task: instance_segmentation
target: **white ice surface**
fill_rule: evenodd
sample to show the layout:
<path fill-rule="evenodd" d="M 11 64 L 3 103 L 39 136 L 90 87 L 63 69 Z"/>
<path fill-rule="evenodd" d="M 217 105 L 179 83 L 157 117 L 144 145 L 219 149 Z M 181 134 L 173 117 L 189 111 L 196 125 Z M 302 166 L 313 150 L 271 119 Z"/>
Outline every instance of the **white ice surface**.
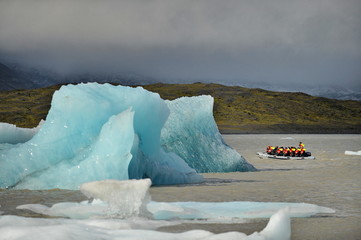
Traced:
<path fill-rule="evenodd" d="M 322 207 L 310 204 L 296 203 L 275 203 L 241 202 L 208 203 L 204 202 L 184 202 L 170 203 L 149 201 L 148 191 L 151 184 L 149 179 L 131 180 L 126 181 L 106 180 L 86 183 L 81 186 L 81 190 L 87 197 L 103 199 L 101 200 L 85 201 L 81 203 L 59 203 L 49 207 L 38 204 L 30 204 L 18 206 L 18 209 L 25 209 L 51 216 L 66 217 L 66 219 L 49 219 L 29 218 L 14 216 L 0 216 L 0 236 L 6 239 L 95 239 L 160 239 L 164 240 L 173 239 L 201 239 L 210 240 L 214 239 L 225 240 L 235 239 L 274 240 L 289 240 L 291 235 L 290 216 L 299 217 L 310 216 L 319 213 L 333 213 L 332 209 Z M 201 230 L 195 230 L 182 233 L 166 233 L 153 230 L 158 227 L 179 224 L 186 219 L 190 222 L 202 219 L 205 223 L 210 222 L 214 223 L 241 222 L 236 219 L 247 218 L 263 218 L 271 216 L 269 223 L 264 230 L 248 235 L 238 232 L 232 232 L 217 234 Z"/>
<path fill-rule="evenodd" d="M 346 150 L 345 153 L 345 155 L 361 155 L 361 150 L 357 151 L 350 151 Z"/>
<path fill-rule="evenodd" d="M 289 215 L 292 217 L 309 217 L 321 213 L 325 214 L 334 213 L 335 211 L 329 208 L 318 206 L 313 204 L 301 203 L 275 202 L 159 202 L 151 201 L 146 205 L 146 209 L 150 212 L 153 219 L 160 220 L 182 219 L 187 220 L 201 219 L 215 222 L 219 221 L 226 222 L 236 222 L 242 219 L 259 218 L 269 218 L 278 211 L 287 207 L 289 208 Z M 120 217 L 125 216 L 129 216 L 128 212 L 123 213 L 124 207 L 118 208 L 111 207 L 108 203 L 98 200 L 86 201 L 80 203 L 72 202 L 55 203 L 51 208 L 40 204 L 29 204 L 17 206 L 17 209 L 27 209 L 34 212 L 51 216 L 68 217 L 76 219 L 95 218 L 107 218 L 113 216 Z"/>
<path fill-rule="evenodd" d="M 163 226 L 175 225 L 177 222 L 159 221 L 140 219 L 129 219 L 125 220 L 113 219 L 88 219 L 84 220 L 62 219 L 49 219 L 29 218 L 14 216 L 0 216 L 0 235 L 2 239 L 13 240 L 44 240 L 50 239 L 55 240 L 78 239 L 96 240 L 100 239 L 107 240 L 121 239 L 142 240 L 193 240 L 197 239 L 212 240 L 289 240 L 291 235 L 290 219 L 285 209 L 278 212 L 272 216 L 266 228 L 262 231 L 254 233 L 248 236 L 240 232 L 229 232 L 217 234 L 202 230 L 194 230 L 181 233 L 170 233 L 151 230 Z"/>
<path fill-rule="evenodd" d="M 67 217 L 80 219 L 96 217 L 106 218 L 112 216 L 119 218 L 138 217 L 150 217 L 157 220 L 186 219 L 203 219 L 215 221 L 222 219 L 222 221 L 231 221 L 235 219 L 250 218 L 268 218 L 281 209 L 289 207 L 289 213 L 291 217 L 308 217 L 320 213 L 334 213 L 332 209 L 304 203 L 270 202 L 162 202 L 150 201 L 150 196 L 148 192 L 151 183 L 150 179 L 144 179 L 140 180 L 127 180 L 123 181 L 113 180 L 106 180 L 90 182 L 82 184 L 80 188 L 81 192 L 94 201 L 57 203 L 51 207 L 39 204 L 29 204 L 18 206 L 17 209 L 27 209 L 39 213 L 52 216 Z"/>

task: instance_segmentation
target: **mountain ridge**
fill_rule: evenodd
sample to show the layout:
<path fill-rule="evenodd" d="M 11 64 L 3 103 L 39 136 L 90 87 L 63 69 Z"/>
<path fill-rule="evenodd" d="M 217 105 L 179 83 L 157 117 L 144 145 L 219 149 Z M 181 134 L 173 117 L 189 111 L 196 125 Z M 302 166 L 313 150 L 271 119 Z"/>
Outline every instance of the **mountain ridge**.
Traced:
<path fill-rule="evenodd" d="M 59 84 L 90 82 L 97 82 L 102 83 L 111 82 L 123 85 L 129 85 L 133 86 L 138 85 L 154 84 L 158 82 L 173 84 L 185 83 L 190 84 L 196 81 L 186 80 L 156 79 L 149 77 L 132 74 L 120 75 L 122 74 L 96 74 L 86 73 L 80 74 L 64 75 L 45 69 L 34 68 L 13 63 L 11 64 L 6 64 L 0 63 L 0 91 L 5 91 L 31 89 L 47 87 Z M 361 101 L 361 88 L 356 88 L 352 89 L 341 86 L 329 85 L 331 86 L 318 86 L 320 85 L 307 86 L 303 84 L 296 85 L 280 84 L 276 85 L 264 82 L 244 82 L 240 80 L 226 83 L 221 83 L 227 86 L 238 86 L 248 88 L 260 88 L 271 91 L 285 92 L 303 92 L 315 96 L 331 98 L 342 100 L 354 100 Z M 210 83 L 213 81 L 205 78 L 204 83 Z M 216 79 L 214 82 L 218 82 Z"/>

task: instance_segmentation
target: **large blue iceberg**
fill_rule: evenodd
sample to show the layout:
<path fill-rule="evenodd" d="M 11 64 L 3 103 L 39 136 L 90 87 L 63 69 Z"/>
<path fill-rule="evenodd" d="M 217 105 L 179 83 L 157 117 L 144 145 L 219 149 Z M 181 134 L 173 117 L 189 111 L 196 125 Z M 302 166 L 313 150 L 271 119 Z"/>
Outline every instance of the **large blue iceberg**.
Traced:
<path fill-rule="evenodd" d="M 203 96 L 177 99 L 173 101 L 166 101 L 160 98 L 159 94 L 148 91 L 140 87 L 136 88 L 106 84 L 88 83 L 87 84 L 71 85 L 64 86 L 54 93 L 50 109 L 46 121 L 28 142 L 16 144 L 0 144 L 0 188 L 41 189 L 59 188 L 76 189 L 85 182 L 107 179 L 116 179 L 120 180 L 131 179 L 151 178 L 154 185 L 167 184 L 196 183 L 202 181 L 202 176 L 197 173 L 208 172 L 250 171 L 255 170 L 243 157 L 224 143 L 215 123 L 212 114 L 213 98 L 209 96 Z"/>
<path fill-rule="evenodd" d="M 196 97 L 184 97 L 171 101 L 165 100 L 170 110 L 170 114 L 161 132 L 161 144 L 164 149 L 169 152 L 174 152 L 185 160 L 189 166 L 202 173 L 209 172 L 223 172 L 246 171 L 252 171 L 256 169 L 242 158 L 243 157 L 236 151 L 228 146 L 224 141 L 218 129 L 213 117 L 213 97 L 204 95 Z"/>

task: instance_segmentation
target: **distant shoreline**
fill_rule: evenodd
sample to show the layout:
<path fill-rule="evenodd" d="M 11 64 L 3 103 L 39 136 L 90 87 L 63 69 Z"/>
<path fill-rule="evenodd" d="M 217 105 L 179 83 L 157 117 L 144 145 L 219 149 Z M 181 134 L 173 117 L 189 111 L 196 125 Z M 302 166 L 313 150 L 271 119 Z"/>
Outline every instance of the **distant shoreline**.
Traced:
<path fill-rule="evenodd" d="M 221 126 L 218 126 L 219 130 L 221 134 L 361 134 L 361 127 L 349 128 L 331 128 L 315 127 L 307 126 L 307 128 L 297 127 L 291 127 L 288 125 L 283 126 L 279 124 L 277 129 L 273 128 L 275 127 L 269 126 L 268 128 L 264 126 L 257 128 L 257 126 L 237 128 L 236 127 L 232 128 L 225 128 Z"/>
<path fill-rule="evenodd" d="M 349 131 L 341 129 L 342 130 L 336 131 L 318 131 L 316 132 L 308 131 L 300 132 L 302 131 L 288 132 L 274 132 L 270 130 L 271 131 L 249 131 L 239 130 L 241 131 L 235 130 L 223 130 L 219 129 L 220 133 L 225 135 L 244 134 L 331 134 L 361 134 L 361 131 L 356 131 L 358 132 L 353 131 Z"/>
<path fill-rule="evenodd" d="M 214 98 L 213 115 L 219 130 L 223 134 L 361 134 L 361 101 L 345 101 L 311 96 L 303 93 L 275 92 L 259 89 L 226 86 L 218 84 L 206 84 L 202 83 L 186 84 L 159 84 L 143 85 L 142 87 L 149 91 L 158 93 L 162 99 L 172 100 L 177 98 L 204 95 L 210 95 Z M 5 92 L 0 92 L 0 121 L 16 125 L 20 127 L 32 128 L 37 126 L 41 119 L 46 119 L 50 107 L 53 94 L 61 85 L 29 90 L 17 90 Z"/>

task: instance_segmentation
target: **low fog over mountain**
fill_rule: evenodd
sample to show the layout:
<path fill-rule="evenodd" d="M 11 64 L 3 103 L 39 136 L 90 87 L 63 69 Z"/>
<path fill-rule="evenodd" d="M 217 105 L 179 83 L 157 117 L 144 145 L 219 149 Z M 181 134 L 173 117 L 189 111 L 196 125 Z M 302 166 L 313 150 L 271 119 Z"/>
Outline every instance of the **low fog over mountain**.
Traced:
<path fill-rule="evenodd" d="M 54 72 L 32 68 L 23 67 L 14 64 L 7 66 L 0 63 L 0 91 L 6 91 L 20 89 L 31 89 L 50 86 L 58 84 L 89 82 L 96 82 L 103 83 L 107 82 L 116 83 L 124 85 L 142 85 L 162 82 L 161 80 L 142 76 L 130 75 L 102 74 L 74 74 L 65 76 Z M 249 82 L 233 81 L 235 82 L 223 83 L 224 85 L 233 86 L 240 86 L 250 88 L 260 88 L 273 91 L 294 92 L 303 92 L 315 96 L 319 96 L 344 100 L 356 100 L 361 101 L 361 90 L 347 88 L 334 85 L 336 86 L 311 85 L 299 85 L 285 86 L 263 82 Z M 163 80 L 164 83 L 192 83 L 195 81 L 191 81 Z M 205 80 L 202 82 L 213 82 Z"/>
<path fill-rule="evenodd" d="M 238 85 L 285 91 L 302 91 L 317 94 L 322 90 L 328 96 L 337 94 L 341 98 L 347 95 L 359 94 L 361 87 L 361 33 L 360 29 L 361 15 L 361 2 L 357 0 L 317 0 L 297 1 L 277 0 L 273 1 L 205 0 L 194 1 L 188 0 L 151 0 L 147 1 L 135 0 L 103 0 L 56 1 L 38 0 L 14 0 L 0 2 L 0 62 L 10 68 L 1 66 L 2 82 L 2 89 L 25 87 L 35 87 L 64 82 L 93 81 L 111 81 L 132 84 L 160 82 L 172 83 L 197 82 L 213 82 L 229 85 Z M 12 78 L 12 82 L 3 80 Z"/>

